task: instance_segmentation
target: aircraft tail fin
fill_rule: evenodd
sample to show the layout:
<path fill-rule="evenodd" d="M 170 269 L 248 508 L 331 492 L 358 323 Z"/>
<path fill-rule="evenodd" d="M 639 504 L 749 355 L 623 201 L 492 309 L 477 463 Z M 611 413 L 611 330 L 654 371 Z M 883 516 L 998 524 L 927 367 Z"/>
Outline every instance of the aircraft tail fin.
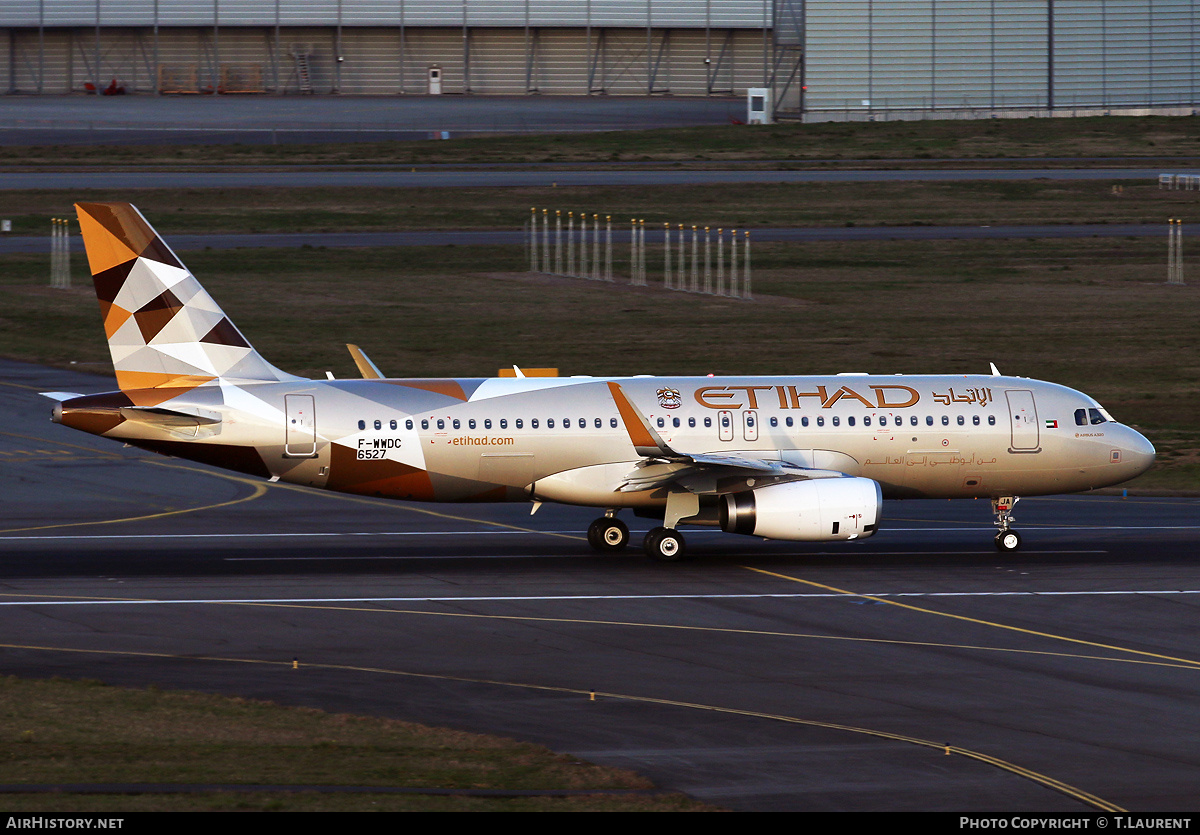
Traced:
<path fill-rule="evenodd" d="M 75 204 L 119 387 L 125 392 L 161 389 L 188 389 L 218 380 L 255 381 L 299 380 L 269 364 L 250 344 L 135 207 L 128 203 Z"/>

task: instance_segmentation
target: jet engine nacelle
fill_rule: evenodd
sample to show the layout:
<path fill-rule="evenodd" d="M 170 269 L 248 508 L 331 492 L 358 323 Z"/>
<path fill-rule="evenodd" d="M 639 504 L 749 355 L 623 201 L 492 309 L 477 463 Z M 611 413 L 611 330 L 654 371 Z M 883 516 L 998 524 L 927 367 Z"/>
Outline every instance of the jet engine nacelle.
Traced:
<path fill-rule="evenodd" d="M 879 484 L 871 479 L 856 477 L 816 479 L 778 484 L 726 495 L 720 509 L 720 524 L 723 531 L 759 536 L 771 539 L 802 541 L 847 540 L 871 536 L 877 528 L 882 509 L 882 496 Z"/>

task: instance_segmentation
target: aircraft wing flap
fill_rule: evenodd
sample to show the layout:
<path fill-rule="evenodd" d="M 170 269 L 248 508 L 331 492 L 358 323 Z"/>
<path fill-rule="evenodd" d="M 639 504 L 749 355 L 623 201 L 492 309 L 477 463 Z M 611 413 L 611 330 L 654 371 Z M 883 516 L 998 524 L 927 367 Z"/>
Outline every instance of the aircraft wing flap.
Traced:
<path fill-rule="evenodd" d="M 635 469 L 625 476 L 616 492 L 638 492 L 676 484 L 693 493 L 724 493 L 716 487 L 718 480 L 733 478 L 740 479 L 749 477 L 768 479 L 770 483 L 843 477 L 847 474 L 838 471 L 806 468 L 784 462 L 768 461 L 729 455 L 713 454 L 690 456 L 690 462 L 682 466 L 648 461 L 639 463 Z"/>
<path fill-rule="evenodd" d="M 618 487 L 616 492 L 639 492 L 653 489 L 673 483 L 681 477 L 693 472 L 693 468 L 686 465 L 682 467 L 643 462 L 638 464 L 636 469 L 624 477 L 622 484 Z"/>
<path fill-rule="evenodd" d="M 775 460 L 765 460 L 736 455 L 716 453 L 688 454 L 684 453 L 690 463 L 703 466 L 729 468 L 760 473 L 781 473 L 787 470 L 799 469 L 791 465 Z"/>

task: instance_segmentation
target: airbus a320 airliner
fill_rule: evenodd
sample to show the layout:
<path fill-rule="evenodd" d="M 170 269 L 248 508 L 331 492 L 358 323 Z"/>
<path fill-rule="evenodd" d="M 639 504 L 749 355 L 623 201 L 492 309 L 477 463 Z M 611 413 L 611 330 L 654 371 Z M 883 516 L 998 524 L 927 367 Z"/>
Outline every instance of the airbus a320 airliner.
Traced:
<path fill-rule="evenodd" d="M 877 532 L 884 498 L 991 498 L 997 528 L 996 548 L 1011 552 L 1021 545 L 1011 514 L 1018 497 L 1081 491 L 1125 482 L 1150 468 L 1155 449 L 1140 433 L 1113 420 L 1094 398 L 1060 385 L 998 374 L 956 376 L 652 377 L 594 378 L 393 379 L 383 377 L 365 355 L 352 348 L 364 379 L 312 380 L 284 373 L 261 357 L 132 204 L 110 203 L 76 205 L 120 391 L 83 396 L 55 392 L 54 422 L 140 447 L 275 480 L 358 494 L 433 502 L 557 502 L 603 509 L 588 531 L 588 541 L 598 551 L 618 551 L 631 540 L 619 510 L 662 521 L 643 540 L 648 556 L 677 561 L 686 553 L 679 525 L 711 525 L 732 533 L 792 541 L 855 540 Z"/>

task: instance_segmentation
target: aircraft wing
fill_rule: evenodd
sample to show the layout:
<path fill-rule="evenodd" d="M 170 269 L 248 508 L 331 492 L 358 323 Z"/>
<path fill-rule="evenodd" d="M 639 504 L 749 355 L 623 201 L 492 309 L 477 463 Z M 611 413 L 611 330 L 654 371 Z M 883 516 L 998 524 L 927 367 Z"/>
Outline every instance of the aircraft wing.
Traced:
<path fill-rule="evenodd" d="M 717 480 L 729 478 L 767 478 L 772 482 L 843 477 L 843 472 L 805 468 L 785 461 L 756 458 L 738 454 L 716 453 L 688 453 L 673 449 L 661 438 L 638 408 L 628 399 L 618 383 L 609 381 L 608 385 L 636 452 L 644 458 L 632 472 L 626 475 L 617 492 L 636 492 L 676 484 L 691 492 L 700 493 L 717 492 Z"/>

